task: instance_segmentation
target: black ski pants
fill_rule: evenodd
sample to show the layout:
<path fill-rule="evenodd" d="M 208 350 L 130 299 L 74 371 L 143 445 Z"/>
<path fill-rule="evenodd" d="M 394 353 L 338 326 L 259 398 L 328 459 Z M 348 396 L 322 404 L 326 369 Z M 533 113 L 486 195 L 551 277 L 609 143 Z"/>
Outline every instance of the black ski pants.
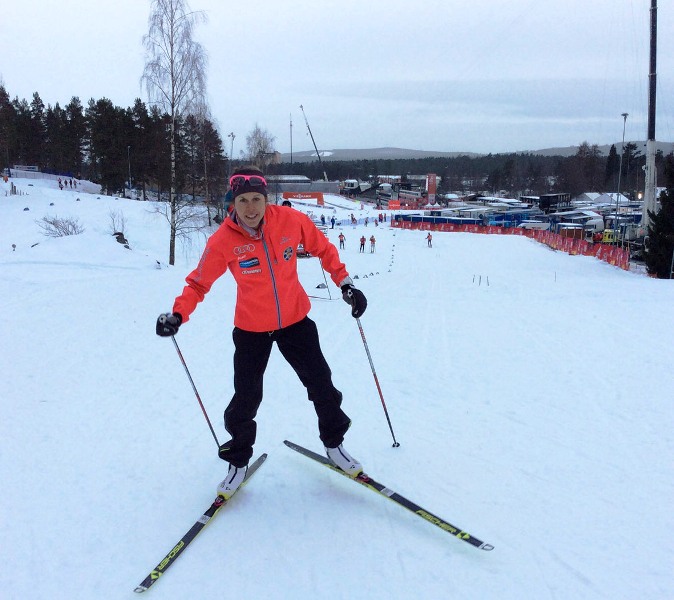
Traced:
<path fill-rule="evenodd" d="M 224 413 L 225 427 L 231 438 L 219 455 L 236 467 L 246 466 L 252 456 L 256 433 L 255 418 L 263 396 L 263 379 L 274 341 L 281 353 L 294 370 L 307 390 L 308 398 L 313 403 L 318 419 L 319 436 L 326 447 L 335 447 L 342 443 L 344 435 L 351 424 L 349 417 L 341 409 L 342 394 L 334 387 L 331 377 L 331 371 L 321 351 L 316 324 L 308 317 L 289 327 L 270 332 L 250 332 L 235 327 L 233 331 L 234 351 L 234 395 Z"/>

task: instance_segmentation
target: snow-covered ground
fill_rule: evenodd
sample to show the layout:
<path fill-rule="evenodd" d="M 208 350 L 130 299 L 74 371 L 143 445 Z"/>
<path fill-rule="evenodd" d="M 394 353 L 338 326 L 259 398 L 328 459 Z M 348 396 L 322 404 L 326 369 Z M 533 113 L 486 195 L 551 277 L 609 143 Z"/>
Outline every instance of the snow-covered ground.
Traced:
<path fill-rule="evenodd" d="M 478 550 L 283 446 L 285 438 L 320 451 L 315 416 L 295 375 L 277 351 L 272 354 L 259 416 L 258 452 L 270 457 L 251 482 L 213 521 L 148 593 L 161 599 L 674 598 L 674 285 L 623 271 L 590 257 L 570 256 L 518 236 L 436 233 L 428 249 L 424 232 L 347 226 L 343 258 L 370 306 L 361 320 L 396 436 L 395 450 L 356 322 L 333 286 L 330 300 L 316 300 L 311 311 L 352 426 L 345 445 L 377 480 L 495 546 L 491 553 Z M 38 181 L 14 181 L 25 196 L 6 196 L 10 184 L 0 183 L 0 597 L 7 599 L 126 599 L 212 500 L 225 468 L 171 341 L 154 335 L 156 315 L 170 309 L 186 275 L 196 264 L 205 239 L 179 250 L 175 267 L 156 268 L 169 257 L 167 225 L 148 203 L 60 190 Z M 232 319 L 235 288 L 228 274 L 217 285 L 176 337 L 221 442 L 226 440 L 221 413 L 232 394 Z M 47 215 L 78 218 L 84 234 L 50 240 L 34 222 Z M 328 298 L 315 258 L 300 261 L 301 277 L 309 293 Z M 124 215 L 130 251 L 110 235 L 111 214 Z M 359 254 L 357 238 L 377 236 L 376 253 Z M 337 218 L 366 215 L 355 204 L 336 211 Z"/>

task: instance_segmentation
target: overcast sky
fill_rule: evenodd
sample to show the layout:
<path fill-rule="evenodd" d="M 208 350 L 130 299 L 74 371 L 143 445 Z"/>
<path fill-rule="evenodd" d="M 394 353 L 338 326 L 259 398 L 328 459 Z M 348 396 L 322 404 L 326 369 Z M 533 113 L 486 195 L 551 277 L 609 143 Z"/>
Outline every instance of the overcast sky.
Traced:
<path fill-rule="evenodd" d="M 197 27 L 195 37 L 208 54 L 208 94 L 211 111 L 229 153 L 228 133 L 235 133 L 234 153 L 237 157 L 255 123 L 275 136 L 277 151 L 291 151 L 290 117 L 293 151 L 313 149 L 300 107 L 302 103 L 319 149 L 394 147 L 443 151 L 503 152 L 575 145 L 585 141 L 602 144 L 620 141 L 623 129 L 622 113 L 627 111 L 626 140 L 646 139 L 650 0 L 263 0 L 233 3 L 220 0 L 189 0 L 190 9 L 205 11 L 209 21 Z M 148 100 L 139 83 L 145 61 L 142 39 L 148 28 L 150 0 L 23 0 L 13 3 L 0 20 L 0 76 L 10 96 L 30 100 L 36 90 L 46 104 L 67 104 L 74 95 L 83 102 L 106 97 L 120 107 L 131 107 L 136 97 Z M 662 1 L 658 11 L 658 85 L 656 139 L 674 142 L 674 6 Z"/>

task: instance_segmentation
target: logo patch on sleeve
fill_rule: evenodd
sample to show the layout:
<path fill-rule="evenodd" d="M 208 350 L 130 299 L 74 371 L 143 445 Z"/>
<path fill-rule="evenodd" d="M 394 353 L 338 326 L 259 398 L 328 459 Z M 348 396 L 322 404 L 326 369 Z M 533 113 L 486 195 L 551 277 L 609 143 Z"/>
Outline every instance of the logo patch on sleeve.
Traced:
<path fill-rule="evenodd" d="M 283 252 L 283 256 L 284 260 L 288 261 L 292 258 L 293 254 L 293 248 L 291 247 L 287 247 Z"/>

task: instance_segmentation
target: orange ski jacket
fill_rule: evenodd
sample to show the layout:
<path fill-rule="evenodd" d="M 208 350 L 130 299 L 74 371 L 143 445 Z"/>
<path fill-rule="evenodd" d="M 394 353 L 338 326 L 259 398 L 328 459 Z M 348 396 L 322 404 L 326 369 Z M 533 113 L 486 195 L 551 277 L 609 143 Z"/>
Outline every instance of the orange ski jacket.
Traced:
<path fill-rule="evenodd" d="M 311 307 L 310 301 L 298 278 L 296 248 L 301 243 L 307 252 L 321 259 L 323 268 L 330 274 L 334 284 L 339 285 L 349 276 L 336 248 L 305 214 L 289 207 L 268 205 L 256 236 L 250 234 L 229 215 L 208 241 L 198 265 L 186 278 L 187 284 L 175 301 L 172 311 L 181 314 L 184 323 L 209 291 L 216 280 L 229 269 L 237 284 L 237 297 L 233 324 L 243 330 L 255 332 L 273 331 L 295 324 L 307 316 Z"/>

